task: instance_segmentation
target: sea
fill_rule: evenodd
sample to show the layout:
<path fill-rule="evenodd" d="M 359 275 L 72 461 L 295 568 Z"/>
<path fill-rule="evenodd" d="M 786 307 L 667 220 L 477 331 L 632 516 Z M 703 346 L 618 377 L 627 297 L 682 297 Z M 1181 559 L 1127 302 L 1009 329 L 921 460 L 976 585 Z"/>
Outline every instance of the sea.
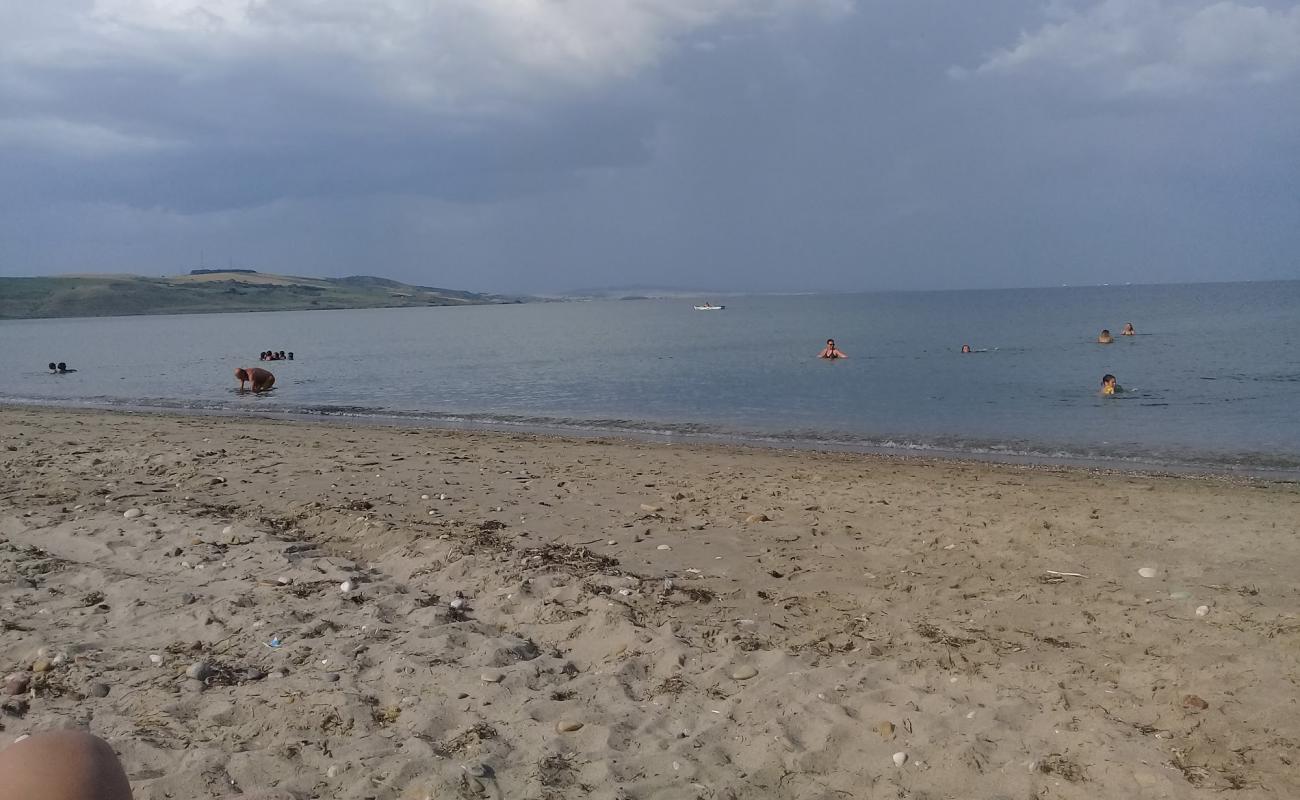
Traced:
<path fill-rule="evenodd" d="M 1300 281 L 1281 282 L 1073 287 L 1043 289 L 738 296 L 550 302 L 484 306 L 0 321 L 0 403 L 313 418 L 642 438 L 674 442 L 715 442 L 1199 473 L 1225 473 L 1300 480 Z M 266 395 L 239 394 L 233 372 L 239 366 L 263 366 L 276 374 L 276 388 Z M 830 337 L 849 358 L 829 362 L 815 357 Z M 1099 384 L 1109 372 L 1125 390 L 1115 397 L 1100 397 Z M 262 350 L 294 351 L 294 361 L 258 362 Z M 76 372 L 51 376 L 45 366 L 64 361 Z M 695 311 L 693 303 L 725 303 L 723 311 Z M 1115 334 L 1115 344 L 1095 343 L 1103 327 Z M 1130 321 L 1139 335 L 1118 335 Z"/>

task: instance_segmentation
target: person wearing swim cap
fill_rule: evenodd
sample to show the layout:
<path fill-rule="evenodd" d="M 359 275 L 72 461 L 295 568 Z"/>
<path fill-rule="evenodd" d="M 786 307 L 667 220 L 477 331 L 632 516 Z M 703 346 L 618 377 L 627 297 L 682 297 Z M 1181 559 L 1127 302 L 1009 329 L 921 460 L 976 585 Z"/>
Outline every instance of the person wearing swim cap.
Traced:
<path fill-rule="evenodd" d="M 847 358 L 847 355 L 838 349 L 833 339 L 828 339 L 826 343 L 826 347 L 820 352 L 818 357 L 822 359 L 834 359 Z"/>
<path fill-rule="evenodd" d="M 261 368 L 248 368 L 242 367 L 235 370 L 235 377 L 240 383 L 240 392 L 245 390 L 244 384 L 248 383 L 254 394 L 270 390 L 274 386 L 275 378 L 271 372 Z"/>

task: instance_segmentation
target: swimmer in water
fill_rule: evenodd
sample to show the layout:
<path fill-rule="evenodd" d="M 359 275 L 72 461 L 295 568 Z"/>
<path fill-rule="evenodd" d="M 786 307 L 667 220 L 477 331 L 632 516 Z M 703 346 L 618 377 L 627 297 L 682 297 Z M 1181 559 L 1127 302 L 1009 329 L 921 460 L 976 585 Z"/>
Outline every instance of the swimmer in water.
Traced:
<path fill-rule="evenodd" d="M 242 368 L 235 369 L 235 377 L 240 383 L 240 391 L 244 391 L 244 384 L 249 382 L 252 392 L 257 393 L 270 390 L 274 386 L 275 378 L 273 374 L 262 368 Z"/>
<path fill-rule="evenodd" d="M 74 369 L 69 369 L 64 361 L 57 364 L 57 370 L 59 374 L 65 374 L 77 371 Z"/>
<path fill-rule="evenodd" d="M 1132 324 L 1127 322 L 1121 332 L 1121 335 L 1126 336 L 1133 336 L 1137 334 Z"/>
<path fill-rule="evenodd" d="M 822 359 L 832 359 L 847 358 L 847 355 L 838 349 L 833 339 L 828 339 L 825 348 L 820 352 L 818 357 Z"/>
<path fill-rule="evenodd" d="M 1107 374 L 1103 376 L 1101 384 L 1101 394 L 1104 396 L 1111 396 L 1123 392 L 1123 389 L 1117 384 L 1117 380 L 1115 376 L 1111 374 Z"/>
<path fill-rule="evenodd" d="M 1097 343 L 1110 344 L 1114 342 L 1113 337 L 1108 329 L 1103 329 L 1097 340 Z"/>
<path fill-rule="evenodd" d="M 968 344 L 963 344 L 961 349 L 961 353 L 965 354 L 969 354 L 973 352 L 971 348 Z"/>
<path fill-rule="evenodd" d="M 48 369 L 50 374 L 57 374 L 58 372 L 57 365 L 53 362 L 48 363 Z"/>

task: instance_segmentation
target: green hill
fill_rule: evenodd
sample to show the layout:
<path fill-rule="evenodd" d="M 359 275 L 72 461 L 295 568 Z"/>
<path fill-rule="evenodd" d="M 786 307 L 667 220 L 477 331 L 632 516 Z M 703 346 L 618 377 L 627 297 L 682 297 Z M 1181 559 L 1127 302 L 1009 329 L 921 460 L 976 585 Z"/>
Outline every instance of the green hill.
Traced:
<path fill-rule="evenodd" d="M 113 316 L 132 315 L 464 305 L 519 302 L 516 298 L 412 285 L 370 276 L 339 278 L 306 278 L 240 271 L 236 272 L 216 272 L 155 278 L 131 275 L 87 275 L 38 278 L 0 278 L 0 319 Z"/>

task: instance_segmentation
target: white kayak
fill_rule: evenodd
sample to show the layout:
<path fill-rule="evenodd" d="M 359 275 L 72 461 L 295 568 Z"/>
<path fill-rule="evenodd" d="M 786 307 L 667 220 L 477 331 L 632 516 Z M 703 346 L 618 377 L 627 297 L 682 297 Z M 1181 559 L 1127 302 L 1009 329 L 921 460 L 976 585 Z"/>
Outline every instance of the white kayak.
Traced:
<path fill-rule="evenodd" d="M 702 311 L 725 310 L 725 305 L 717 305 L 707 304 L 705 305 L 695 305 L 693 310 Z"/>

